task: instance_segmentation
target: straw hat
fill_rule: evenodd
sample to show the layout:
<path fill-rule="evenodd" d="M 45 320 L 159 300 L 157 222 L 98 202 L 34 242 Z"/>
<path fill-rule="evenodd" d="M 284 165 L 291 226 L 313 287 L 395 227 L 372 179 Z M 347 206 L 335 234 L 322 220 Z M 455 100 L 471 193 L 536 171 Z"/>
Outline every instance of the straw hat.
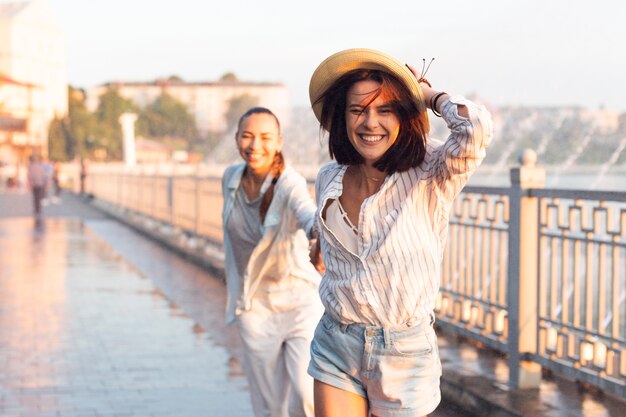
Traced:
<path fill-rule="evenodd" d="M 354 48 L 338 52 L 325 59 L 317 68 L 312 75 L 309 87 L 310 99 L 315 116 L 321 122 L 323 103 L 317 101 L 335 81 L 348 72 L 358 69 L 364 69 L 379 70 L 393 75 L 408 89 L 415 101 L 424 123 L 425 131 L 429 132 L 429 123 L 422 91 L 416 78 L 406 65 L 386 54 L 375 50 L 363 48 Z"/>

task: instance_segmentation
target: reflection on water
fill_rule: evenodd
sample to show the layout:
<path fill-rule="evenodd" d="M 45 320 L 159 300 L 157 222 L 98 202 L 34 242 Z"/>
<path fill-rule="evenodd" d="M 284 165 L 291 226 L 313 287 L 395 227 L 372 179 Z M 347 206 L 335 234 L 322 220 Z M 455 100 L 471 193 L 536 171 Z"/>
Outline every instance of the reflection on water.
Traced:
<path fill-rule="evenodd" d="M 2 375 L 12 382 L 12 388 L 20 390 L 36 390 L 59 385 L 58 372 L 64 373 L 66 362 L 53 360 L 67 339 L 67 316 L 65 308 L 67 300 L 65 262 L 67 255 L 67 237 L 65 228 L 57 222 L 35 222 L 31 219 L 2 221 L 3 232 L 0 241 L 0 329 L 0 346 L 3 353 L 11 355 L 11 360 L 2 362 Z M 24 412 L 48 411 L 48 406 L 54 405 L 44 401 L 24 401 Z"/>

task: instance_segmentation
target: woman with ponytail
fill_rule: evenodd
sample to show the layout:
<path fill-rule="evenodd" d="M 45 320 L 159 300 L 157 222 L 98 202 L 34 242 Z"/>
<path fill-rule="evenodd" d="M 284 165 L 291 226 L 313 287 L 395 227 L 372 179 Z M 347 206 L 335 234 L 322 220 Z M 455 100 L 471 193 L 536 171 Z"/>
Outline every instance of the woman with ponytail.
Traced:
<path fill-rule="evenodd" d="M 244 348 L 244 367 L 249 383 L 255 416 L 280 417 L 313 416 L 313 380 L 306 372 L 309 359 L 309 347 L 315 327 L 323 311 L 317 292 L 320 276 L 309 259 L 309 245 L 316 207 L 308 192 L 305 179 L 291 167 L 286 166 L 281 150 L 282 142 L 279 121 L 269 109 L 255 106 L 240 117 L 235 143 L 244 162 L 232 165 L 225 171 L 222 182 L 224 205 L 222 214 L 224 237 L 226 278 L 228 291 L 227 310 L 227 323 L 236 323 Z"/>

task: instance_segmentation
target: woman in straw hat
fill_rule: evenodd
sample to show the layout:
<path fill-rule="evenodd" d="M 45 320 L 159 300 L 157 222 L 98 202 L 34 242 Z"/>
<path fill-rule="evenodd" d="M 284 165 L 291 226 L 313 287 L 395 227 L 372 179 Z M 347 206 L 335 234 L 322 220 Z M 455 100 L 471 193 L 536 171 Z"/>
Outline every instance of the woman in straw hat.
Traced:
<path fill-rule="evenodd" d="M 232 165 L 225 171 L 222 182 L 224 202 L 223 221 L 227 291 L 227 322 L 236 323 L 243 343 L 244 367 L 249 383 L 254 412 L 257 417 L 313 416 L 313 379 L 307 375 L 310 342 L 316 325 L 323 311 L 317 292 L 320 276 L 310 261 L 307 236 L 313 226 L 316 207 L 307 190 L 305 179 L 292 168 L 286 165 L 281 151 L 282 141 L 279 122 L 275 115 L 266 108 L 257 107 L 249 110 L 240 118 L 235 143 L 244 162 Z"/>
<path fill-rule="evenodd" d="M 317 210 L 316 219 L 326 271 L 319 292 L 326 311 L 315 331 L 308 371 L 315 379 L 316 416 L 423 416 L 433 411 L 440 401 L 439 381 L 441 368 L 433 325 L 435 300 L 439 285 L 440 266 L 445 246 L 450 205 L 483 158 L 491 136 L 491 119 L 486 110 L 462 97 L 449 95 L 434 88 L 412 69 L 384 53 L 366 49 L 350 49 L 332 55 L 319 65 L 310 81 L 310 97 L 314 112 L 322 127 L 329 135 L 329 152 L 334 161 L 320 169 L 316 183 Z M 427 110 L 443 118 L 450 130 L 449 138 L 442 143 L 428 137 L 429 127 Z"/>

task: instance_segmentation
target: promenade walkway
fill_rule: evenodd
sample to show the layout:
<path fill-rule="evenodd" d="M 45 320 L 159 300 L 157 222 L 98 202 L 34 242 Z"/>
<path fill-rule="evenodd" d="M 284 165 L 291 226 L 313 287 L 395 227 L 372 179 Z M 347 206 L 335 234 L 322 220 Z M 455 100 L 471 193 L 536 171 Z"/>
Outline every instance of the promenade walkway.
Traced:
<path fill-rule="evenodd" d="M 61 416 L 75 417 L 90 416 L 151 417 L 252 416 L 246 383 L 240 367 L 241 346 L 234 329 L 223 326 L 224 285 L 217 277 L 103 214 L 77 196 L 66 194 L 60 203 L 44 207 L 45 221 L 39 226 L 31 219 L 30 194 L 0 191 L 0 417 Z M 544 382 L 539 390 L 510 392 L 506 389 L 507 371 L 505 359 L 444 334 L 439 338 L 444 370 L 444 402 L 432 417 L 457 417 L 467 415 L 517 416 L 622 416 L 626 403 L 614 398 L 577 390 L 576 384 L 556 378 Z"/>
<path fill-rule="evenodd" d="M 5 194 L 0 199 L 0 417 L 65 416 L 71 417 L 112 416 L 142 417 L 215 416 L 250 417 L 252 413 L 245 381 L 234 353 L 238 349 L 231 330 L 222 328 L 223 285 L 196 267 L 169 253 L 83 203 L 77 197 L 65 196 L 60 204 L 44 208 L 47 217 L 39 228 L 29 216 L 30 204 L 29 195 Z"/>

